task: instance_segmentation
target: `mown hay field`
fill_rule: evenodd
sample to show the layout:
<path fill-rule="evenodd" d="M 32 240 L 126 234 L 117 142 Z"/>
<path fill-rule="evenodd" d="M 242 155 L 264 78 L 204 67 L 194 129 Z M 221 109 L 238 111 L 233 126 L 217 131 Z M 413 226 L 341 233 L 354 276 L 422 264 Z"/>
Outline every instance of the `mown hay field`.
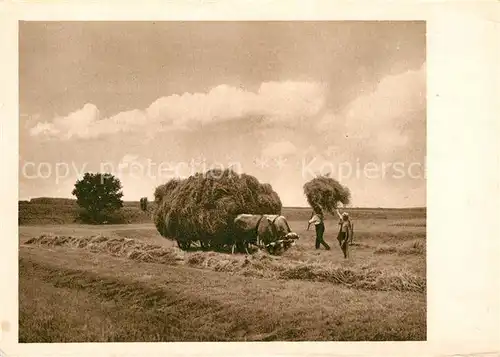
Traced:
<path fill-rule="evenodd" d="M 341 341 L 426 340 L 426 209 L 350 209 L 355 228 L 354 245 L 350 247 L 351 258 L 345 261 L 336 241 L 336 217 L 327 217 L 325 239 L 333 249 L 329 251 L 314 249 L 314 229 L 306 230 L 310 209 L 284 208 L 283 213 L 300 238 L 296 245 L 278 257 L 259 252 L 249 257 L 201 250 L 181 251 L 174 242 L 161 237 L 152 223 L 138 223 L 115 225 L 86 225 L 48 220 L 41 224 L 34 224 L 36 219 L 30 218 L 31 224 L 19 226 L 20 239 L 19 262 L 20 342 L 189 341 Z"/>

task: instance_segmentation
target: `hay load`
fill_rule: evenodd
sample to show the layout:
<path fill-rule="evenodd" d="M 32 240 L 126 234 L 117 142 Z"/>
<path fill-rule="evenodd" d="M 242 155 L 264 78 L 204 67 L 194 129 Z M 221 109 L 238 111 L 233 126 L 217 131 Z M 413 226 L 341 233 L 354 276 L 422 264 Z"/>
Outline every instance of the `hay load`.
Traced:
<path fill-rule="evenodd" d="M 165 184 L 161 185 L 156 188 L 154 193 L 155 201 L 155 209 L 153 215 L 153 219 L 156 227 L 159 233 L 163 236 L 168 237 L 168 232 L 166 231 L 165 218 L 165 213 L 170 207 L 164 203 L 171 202 L 172 198 L 171 196 L 175 189 L 180 185 L 182 181 L 178 179 L 172 179 Z"/>
<path fill-rule="evenodd" d="M 280 214 L 282 206 L 281 200 L 278 195 L 269 184 L 261 184 L 255 177 L 245 174 L 239 174 L 230 169 L 214 169 L 203 173 L 199 173 L 182 180 L 174 179 L 155 189 L 155 200 L 157 206 L 154 216 L 155 225 L 162 236 L 176 240 L 181 248 L 187 249 L 193 241 L 200 241 L 203 247 L 221 248 L 227 245 L 233 244 L 233 220 L 240 213 L 263 214 Z"/>
<path fill-rule="evenodd" d="M 351 195 L 350 190 L 331 177 L 325 176 L 319 176 L 306 183 L 303 188 L 309 204 L 315 212 L 324 213 L 325 210 L 333 214 L 338 207 L 339 203 L 346 205 L 350 203 Z"/>

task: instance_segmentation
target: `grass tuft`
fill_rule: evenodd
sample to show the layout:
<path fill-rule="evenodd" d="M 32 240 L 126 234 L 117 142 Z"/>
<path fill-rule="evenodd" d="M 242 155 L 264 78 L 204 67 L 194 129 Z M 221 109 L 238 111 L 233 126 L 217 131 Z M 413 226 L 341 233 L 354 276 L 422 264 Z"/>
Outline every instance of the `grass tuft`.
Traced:
<path fill-rule="evenodd" d="M 135 261 L 156 263 L 165 264 L 176 264 L 183 259 L 183 252 L 174 248 L 165 248 L 140 242 L 136 240 L 127 238 L 111 237 L 100 235 L 85 237 L 60 236 L 56 235 L 42 235 L 38 237 L 32 238 L 25 242 L 26 245 L 34 245 L 32 244 L 51 246 L 62 246 L 85 249 L 98 253 L 107 253 L 116 256 L 125 257 Z"/>
<path fill-rule="evenodd" d="M 426 246 L 425 241 L 421 239 L 416 239 L 418 240 L 408 241 L 404 242 L 398 245 L 382 245 L 376 248 L 374 252 L 376 254 L 387 254 L 410 255 L 426 255 Z"/>

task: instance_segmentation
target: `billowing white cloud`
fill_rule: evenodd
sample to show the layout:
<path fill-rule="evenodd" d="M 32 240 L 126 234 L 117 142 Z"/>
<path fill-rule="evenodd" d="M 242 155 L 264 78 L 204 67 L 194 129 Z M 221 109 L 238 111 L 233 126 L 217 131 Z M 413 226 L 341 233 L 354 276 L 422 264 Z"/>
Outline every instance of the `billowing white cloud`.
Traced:
<path fill-rule="evenodd" d="M 325 110 L 314 125 L 325 145 L 338 147 L 336 157 L 351 157 L 366 156 L 386 160 L 394 160 L 396 156 L 404 157 L 408 149 L 421 137 L 425 137 L 426 79 L 425 62 L 420 69 L 395 75 L 389 75 L 383 78 L 372 91 L 364 91 L 337 113 Z"/>
<path fill-rule="evenodd" d="M 94 104 L 86 104 L 80 109 L 71 113 L 65 117 L 56 117 L 52 123 L 45 122 L 39 123 L 30 130 L 31 135 L 37 135 L 44 134 L 50 136 L 57 136 L 63 139 L 68 139 L 73 137 L 73 136 L 88 137 L 90 134 L 91 125 L 99 120 L 99 110 Z"/>
<path fill-rule="evenodd" d="M 262 153 L 263 156 L 271 158 L 278 157 L 284 157 L 296 153 L 297 149 L 295 145 L 289 141 L 281 141 L 272 143 L 263 148 Z"/>
<path fill-rule="evenodd" d="M 136 162 L 138 160 L 139 156 L 134 154 L 126 154 L 122 157 L 121 162 L 121 163 L 128 164 L 132 162 Z"/>
<path fill-rule="evenodd" d="M 386 77 L 381 80 L 373 92 L 359 96 L 346 107 L 344 111 L 346 131 L 353 137 L 369 139 L 375 139 L 374 145 L 379 144 L 386 147 L 391 145 L 404 146 L 407 140 L 401 130 L 408 121 L 416 119 L 414 115 L 426 107 L 426 73 L 424 64 L 420 69 Z M 425 120 L 425 116 L 420 119 Z"/>
<path fill-rule="evenodd" d="M 273 185 L 287 205 L 306 204 L 301 188 L 304 182 L 319 174 L 329 173 L 352 190 L 354 205 L 415 205 L 425 204 L 425 180 L 411 178 L 407 175 L 401 179 L 394 179 L 383 164 L 402 161 L 407 165 L 414 161 L 421 162 L 425 153 L 425 66 L 419 70 L 386 76 L 375 87 L 360 93 L 356 98 L 336 112 L 325 103 L 327 87 L 319 83 L 289 82 L 264 83 L 254 92 L 223 85 L 216 87 L 205 93 L 188 93 L 159 98 L 145 109 L 127 111 L 103 118 L 96 107 L 90 104 L 75 112 L 35 126 L 31 123 L 31 135 L 67 140 L 74 138 L 94 138 L 108 135 L 109 140 L 101 140 L 87 148 L 83 142 L 48 142 L 46 147 L 75 153 L 78 148 L 85 147 L 84 160 L 108 160 L 107 155 L 111 155 L 112 167 L 123 182 L 126 199 L 134 199 L 151 194 L 156 185 L 167 179 L 163 176 L 150 177 L 139 170 L 147 166 L 146 158 L 152 159 L 156 165 L 151 172 L 163 161 L 190 162 L 192 156 L 199 152 L 207 155 L 209 159 L 225 163 L 240 162 L 245 172 Z M 201 141 L 206 132 L 194 130 L 203 125 L 241 119 L 236 125 L 217 126 L 210 140 Z M 192 130 L 192 132 L 177 132 L 166 140 L 163 135 L 157 136 L 153 145 L 142 145 L 145 139 L 168 130 Z M 363 170 L 367 163 L 375 163 L 379 169 L 375 178 L 367 177 Z M 252 161 L 259 155 L 266 157 L 270 166 L 262 169 Z M 123 138 L 116 134 L 125 132 L 140 134 L 123 145 Z M 247 117 L 262 119 L 265 124 L 253 130 L 253 121 L 244 122 Z M 23 194 L 32 196 L 41 186 L 24 188 Z M 285 157 L 283 168 L 278 168 L 276 158 Z M 232 156 L 230 160 L 223 159 L 229 152 Z M 379 177 L 383 171 L 387 173 L 385 177 Z M 41 155 L 49 155 L 46 149 Z"/>
<path fill-rule="evenodd" d="M 30 134 L 33 136 L 45 135 L 48 136 L 55 136 L 59 134 L 61 132 L 57 129 L 56 129 L 54 124 L 46 122 L 40 122 L 30 129 Z"/>
<path fill-rule="evenodd" d="M 84 139 L 95 138 L 107 134 L 112 134 L 120 132 L 130 132 L 140 130 L 146 125 L 146 116 L 141 110 L 133 110 L 119 113 L 113 117 L 100 119 L 99 110 L 94 104 L 85 104 L 84 107 L 64 117 L 57 117 L 51 122 L 42 122 L 31 128 L 30 133 L 33 136 L 45 136 L 51 138 L 56 138 L 64 140 L 68 140 L 74 138 L 80 138 Z"/>
<path fill-rule="evenodd" d="M 256 93 L 224 85 L 217 86 L 206 93 L 187 93 L 159 98 L 144 110 L 133 110 L 119 113 L 107 118 L 100 118 L 98 108 L 91 104 L 86 104 L 83 108 L 72 113 L 65 117 L 59 117 L 50 122 L 39 123 L 29 131 L 32 136 L 44 136 L 53 137 L 65 140 L 73 138 L 87 139 L 120 132 L 128 132 L 143 133 L 147 135 L 161 131 L 172 129 L 190 129 L 216 122 L 244 118 L 248 116 L 259 116 L 268 121 L 283 121 L 304 120 L 318 115 L 325 105 L 325 86 L 320 83 L 296 82 L 288 81 L 284 82 L 271 82 L 263 83 Z"/>
<path fill-rule="evenodd" d="M 265 114 L 273 118 L 280 120 L 289 120 L 293 118 L 311 118 L 316 116 L 323 108 L 325 104 L 326 85 L 318 83 L 290 82 L 270 82 L 268 83 L 263 83 L 260 88 L 258 94 L 259 99 L 257 104 L 260 111 Z"/>

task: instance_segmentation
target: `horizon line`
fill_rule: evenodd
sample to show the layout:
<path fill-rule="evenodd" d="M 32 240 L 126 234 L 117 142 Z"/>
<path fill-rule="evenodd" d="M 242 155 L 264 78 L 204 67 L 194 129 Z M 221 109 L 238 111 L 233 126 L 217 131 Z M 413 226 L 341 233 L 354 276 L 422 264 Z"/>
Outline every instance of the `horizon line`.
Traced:
<path fill-rule="evenodd" d="M 427 208 L 427 206 L 350 206 L 346 207 L 339 207 L 339 209 L 420 209 Z M 34 199 L 39 199 L 43 198 L 67 200 L 76 201 L 76 198 L 62 197 L 38 196 L 36 197 L 32 197 L 28 199 L 22 199 L 18 197 L 18 203 L 22 201 L 27 201 L 29 202 Z M 312 208 L 309 206 L 287 205 L 282 204 L 282 208 L 291 208 L 308 209 Z M 139 203 L 139 200 L 123 200 L 123 202 L 135 202 Z M 150 201 L 154 203 L 154 200 Z M 148 199 L 149 201 L 149 196 Z"/>

